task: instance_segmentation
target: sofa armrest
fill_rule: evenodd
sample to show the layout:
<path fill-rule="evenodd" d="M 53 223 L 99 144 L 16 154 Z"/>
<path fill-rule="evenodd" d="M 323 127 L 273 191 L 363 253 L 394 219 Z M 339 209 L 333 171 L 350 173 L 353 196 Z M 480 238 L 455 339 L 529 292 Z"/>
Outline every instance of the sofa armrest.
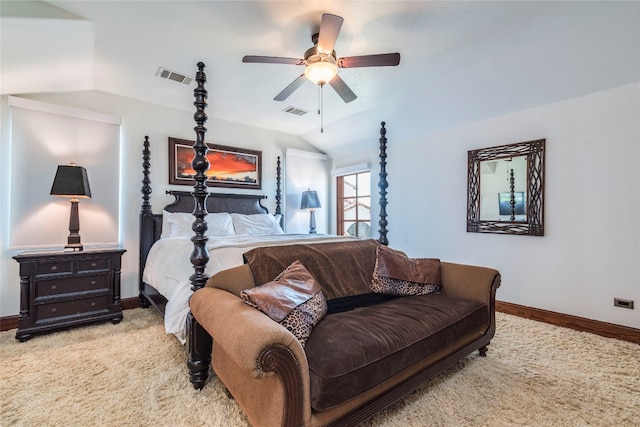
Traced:
<path fill-rule="evenodd" d="M 442 293 L 447 295 L 461 297 L 481 302 L 487 305 L 492 309 L 495 302 L 495 291 L 500 286 L 501 278 L 499 271 L 491 268 L 453 263 L 445 262 L 441 262 Z"/>
<path fill-rule="evenodd" d="M 210 287 L 204 287 L 193 294 L 190 303 L 191 312 L 200 325 L 210 334 L 213 340 L 212 362 L 216 373 L 234 397 L 241 405 L 254 424 L 259 419 L 258 425 L 281 425 L 284 414 L 297 413 L 298 420 L 310 418 L 310 412 L 302 408 L 310 408 L 309 381 L 309 371 L 305 351 L 292 333 L 260 311 L 246 304 L 239 298 L 231 293 L 221 289 Z M 281 386 L 274 385 L 274 381 L 280 382 Z M 294 408 L 287 408 L 290 404 Z"/>
<path fill-rule="evenodd" d="M 486 354 L 486 346 L 493 337 L 496 329 L 495 310 L 495 297 L 496 291 L 501 283 L 501 276 L 499 271 L 491 268 L 453 263 L 441 262 L 442 293 L 450 296 L 466 298 L 483 303 L 487 307 L 488 317 L 488 321 L 484 335 L 486 342 L 483 348 L 479 348 L 481 357 Z"/>

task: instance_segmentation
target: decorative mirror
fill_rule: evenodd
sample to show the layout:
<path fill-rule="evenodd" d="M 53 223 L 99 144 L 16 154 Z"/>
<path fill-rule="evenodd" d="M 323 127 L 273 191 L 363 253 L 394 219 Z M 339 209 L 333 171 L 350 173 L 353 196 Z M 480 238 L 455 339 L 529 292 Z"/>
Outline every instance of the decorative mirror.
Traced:
<path fill-rule="evenodd" d="M 476 232 L 544 236 L 543 216 L 544 208 L 544 162 L 545 140 L 537 140 L 468 151 L 468 179 L 467 232 Z"/>

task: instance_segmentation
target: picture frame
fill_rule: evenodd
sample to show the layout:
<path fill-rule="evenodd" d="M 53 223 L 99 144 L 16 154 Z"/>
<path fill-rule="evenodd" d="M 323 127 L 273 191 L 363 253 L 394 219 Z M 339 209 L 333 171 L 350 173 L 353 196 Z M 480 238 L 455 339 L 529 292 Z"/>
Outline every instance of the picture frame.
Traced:
<path fill-rule="evenodd" d="M 207 143 L 208 150 L 207 157 L 209 168 L 206 172 L 207 178 L 206 185 L 212 187 L 242 188 L 251 189 L 261 189 L 262 179 L 262 152 L 258 150 L 243 149 L 229 146 Z M 169 137 L 168 141 L 169 157 L 169 185 L 195 185 L 191 163 L 195 155 L 192 148 L 195 141 Z"/>

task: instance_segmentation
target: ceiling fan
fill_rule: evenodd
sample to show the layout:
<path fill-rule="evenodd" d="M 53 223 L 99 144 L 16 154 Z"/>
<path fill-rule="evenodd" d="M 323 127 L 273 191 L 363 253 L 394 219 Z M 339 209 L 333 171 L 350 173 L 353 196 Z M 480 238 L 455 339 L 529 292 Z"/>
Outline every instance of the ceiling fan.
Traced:
<path fill-rule="evenodd" d="M 304 65 L 305 71 L 277 95 L 273 100 L 282 101 L 286 99 L 308 79 L 321 87 L 328 83 L 347 104 L 357 98 L 355 94 L 337 73 L 338 68 L 374 67 L 379 66 L 397 66 L 400 61 L 400 53 L 392 53 L 345 57 L 337 57 L 334 47 L 344 19 L 336 15 L 325 13 L 322 17 L 319 32 L 312 35 L 313 46 L 305 52 L 304 59 L 262 56 L 244 56 L 242 60 L 245 63 L 262 63 Z"/>

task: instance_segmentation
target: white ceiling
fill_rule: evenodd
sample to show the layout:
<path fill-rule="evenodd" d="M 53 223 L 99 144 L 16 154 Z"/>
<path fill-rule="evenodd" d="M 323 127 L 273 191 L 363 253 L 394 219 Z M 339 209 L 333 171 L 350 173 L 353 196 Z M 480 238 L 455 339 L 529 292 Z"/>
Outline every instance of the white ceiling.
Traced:
<path fill-rule="evenodd" d="M 207 64 L 208 116 L 298 135 L 328 154 L 344 153 L 362 143 L 376 144 L 380 120 L 387 122 L 391 138 L 418 136 L 441 129 L 554 102 L 640 80 L 640 2 L 559 2 L 307 1 L 78 1 L 16 2 L 3 0 L 0 6 L 2 17 L 2 94 L 98 90 L 193 112 L 193 83 L 189 86 L 156 77 L 159 66 L 195 77 L 197 61 Z M 324 89 L 324 133 L 320 134 L 317 88 L 308 81 L 283 103 L 272 98 L 304 71 L 300 66 L 274 64 L 245 64 L 240 61 L 245 54 L 300 58 L 312 44 L 310 38 L 324 12 L 340 15 L 345 19 L 335 48 L 339 57 L 400 51 L 401 61 L 398 67 L 339 69 L 340 75 L 359 98 L 346 105 L 329 86 Z M 311 111 L 300 117 L 282 112 L 288 105 Z"/>

